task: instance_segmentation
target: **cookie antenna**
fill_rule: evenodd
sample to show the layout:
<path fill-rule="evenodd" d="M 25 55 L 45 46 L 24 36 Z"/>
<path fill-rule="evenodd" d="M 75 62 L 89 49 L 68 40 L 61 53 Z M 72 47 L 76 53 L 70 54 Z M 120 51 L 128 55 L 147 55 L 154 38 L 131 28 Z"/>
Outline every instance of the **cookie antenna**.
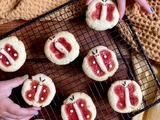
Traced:
<path fill-rule="evenodd" d="M 42 80 L 42 82 L 46 81 L 44 80 L 46 79 Z"/>
<path fill-rule="evenodd" d="M 52 41 L 52 38 L 51 37 L 48 39 Z"/>
<path fill-rule="evenodd" d="M 92 54 L 95 55 L 94 51 L 92 51 Z"/>
<path fill-rule="evenodd" d="M 74 99 L 74 95 L 69 99 L 73 101 Z"/>
<path fill-rule="evenodd" d="M 42 81 L 41 77 L 39 77 L 39 80 Z"/>
<path fill-rule="evenodd" d="M 43 81 L 41 77 L 39 77 L 39 80 L 42 82 L 46 81 L 45 80 L 44 78 Z"/>
<path fill-rule="evenodd" d="M 96 48 L 96 53 L 98 53 L 98 50 Z"/>
<path fill-rule="evenodd" d="M 126 84 L 125 80 L 124 83 L 122 83 L 123 86 L 127 85 Z"/>
<path fill-rule="evenodd" d="M 103 0 L 101 1 L 106 2 L 108 0 Z"/>

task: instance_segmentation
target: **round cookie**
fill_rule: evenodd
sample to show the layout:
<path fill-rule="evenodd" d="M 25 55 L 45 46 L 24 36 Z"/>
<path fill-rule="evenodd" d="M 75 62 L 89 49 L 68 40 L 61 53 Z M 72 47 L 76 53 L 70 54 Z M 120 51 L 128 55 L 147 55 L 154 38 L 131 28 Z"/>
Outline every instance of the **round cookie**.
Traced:
<path fill-rule="evenodd" d="M 64 65 L 68 64 L 77 58 L 79 54 L 79 51 L 80 47 L 73 34 L 70 33 L 66 31 L 62 31 L 58 33 L 48 39 L 45 44 L 44 49 L 45 54 L 48 59 L 52 62 L 58 65 Z"/>
<path fill-rule="evenodd" d="M 53 83 L 51 78 L 43 74 L 38 74 L 34 76 L 33 75 L 31 79 L 27 79 L 24 83 L 22 87 L 22 89 L 21 93 L 23 98 L 27 104 L 32 105 L 38 107 L 42 106 L 43 107 L 44 107 L 50 104 L 55 95 L 56 91 L 56 89 L 54 83 Z"/>
<path fill-rule="evenodd" d="M 131 80 L 119 80 L 121 81 L 116 81 L 113 83 L 111 85 L 108 91 L 108 99 L 111 106 L 114 110 L 120 113 L 129 113 L 138 109 L 142 101 L 142 92 L 140 87 L 135 81 Z"/>
<path fill-rule="evenodd" d="M 74 92 L 76 93 L 72 93 L 66 100 L 65 99 L 62 106 L 61 107 L 61 115 L 63 120 L 94 120 L 96 118 L 96 114 L 97 114 L 96 108 L 91 98 L 86 94 L 82 92 Z"/>
<path fill-rule="evenodd" d="M 95 30 L 100 31 L 110 29 L 112 28 L 118 23 L 119 19 L 119 12 L 115 3 L 111 0 L 93 0 L 89 5 L 86 12 L 86 22 L 89 27 Z"/>
<path fill-rule="evenodd" d="M 83 59 L 82 68 L 85 74 L 90 78 L 97 81 L 103 81 L 108 79 L 108 77 L 111 77 L 117 70 L 119 66 L 119 64 L 117 60 L 117 58 L 114 52 L 107 48 L 108 47 L 102 46 L 97 46 L 93 48 L 88 52 L 88 53 L 86 57 Z"/>
<path fill-rule="evenodd" d="M 0 41 L 0 69 L 6 72 L 12 72 L 16 71 L 25 63 L 26 59 L 26 54 L 25 47 L 22 41 L 20 41 L 16 36 L 12 36 L 10 37 L 5 38 L 1 40 Z"/>

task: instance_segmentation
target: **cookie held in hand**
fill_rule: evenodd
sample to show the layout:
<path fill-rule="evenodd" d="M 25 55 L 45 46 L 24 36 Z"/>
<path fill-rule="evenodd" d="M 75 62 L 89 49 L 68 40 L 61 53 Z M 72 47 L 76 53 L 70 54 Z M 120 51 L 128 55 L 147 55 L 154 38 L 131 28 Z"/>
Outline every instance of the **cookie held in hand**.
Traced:
<path fill-rule="evenodd" d="M 106 47 L 104 46 L 97 46 L 93 48 L 88 52 L 87 56 L 83 59 L 82 68 L 85 74 L 90 78 L 96 81 L 103 81 L 108 79 L 108 77 L 111 77 L 117 70 L 119 66 L 119 64 L 116 56 L 115 53 Z"/>
<path fill-rule="evenodd" d="M 38 74 L 34 76 L 33 75 L 31 79 L 27 79 L 24 83 L 22 87 L 22 91 L 21 92 L 22 96 L 26 103 L 33 106 L 40 107 L 40 106 L 44 107 L 50 104 L 55 95 L 56 91 L 56 89 L 54 83 L 53 83 L 51 78 L 43 74 Z"/>
<path fill-rule="evenodd" d="M 89 27 L 95 30 L 100 31 L 101 31 L 113 28 L 118 22 L 119 20 L 119 14 L 116 4 L 111 0 L 93 0 L 89 5 L 86 12 L 86 22 Z"/>
<path fill-rule="evenodd" d="M 74 92 L 76 93 L 72 93 L 66 100 L 65 99 L 62 106 L 61 107 L 61 115 L 63 120 L 94 120 L 96 118 L 96 114 L 97 114 L 96 108 L 91 98 L 91 97 L 86 94 L 82 92 Z"/>
<path fill-rule="evenodd" d="M 64 65 L 68 64 L 73 61 L 78 57 L 79 53 L 80 46 L 79 45 L 74 36 L 74 35 L 67 31 L 62 31 L 58 33 L 48 39 L 45 44 L 44 49 L 45 54 L 48 59 L 52 62 L 58 65 Z"/>
<path fill-rule="evenodd" d="M 6 72 L 12 72 L 16 71 L 25 63 L 26 59 L 26 54 L 25 47 L 22 41 L 20 41 L 16 36 L 12 36 L 10 37 L 5 38 L 1 40 L 0 41 L 0 69 Z"/>
<path fill-rule="evenodd" d="M 112 83 L 108 91 L 108 99 L 111 106 L 114 110 L 120 113 L 129 113 L 138 109 L 139 108 L 142 101 L 142 92 L 140 86 L 135 81 L 131 80 L 120 80 L 118 81 L 114 81 L 116 82 Z"/>

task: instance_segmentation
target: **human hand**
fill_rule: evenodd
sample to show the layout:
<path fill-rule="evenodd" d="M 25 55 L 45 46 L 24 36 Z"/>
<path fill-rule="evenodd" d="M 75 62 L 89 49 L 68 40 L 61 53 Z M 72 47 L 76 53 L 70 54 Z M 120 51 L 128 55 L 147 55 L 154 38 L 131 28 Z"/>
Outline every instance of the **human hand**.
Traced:
<path fill-rule="evenodd" d="M 147 2 L 146 0 L 135 0 L 140 6 L 142 11 L 148 13 L 153 13 L 153 9 L 151 7 Z M 118 6 L 120 17 L 120 19 L 122 19 L 124 15 L 126 6 L 126 0 L 117 0 Z M 86 0 L 86 5 L 89 5 L 92 1 L 93 0 Z"/>
<path fill-rule="evenodd" d="M 23 83 L 27 78 L 28 80 L 28 75 L 26 75 L 22 77 L 17 77 L 10 80 L 2 81 L 0 81 L 0 120 L 2 119 L 3 120 L 28 120 L 34 116 L 34 115 L 38 115 L 38 110 L 40 110 L 40 107 L 33 107 L 27 108 L 23 108 L 13 102 L 9 97 L 11 94 L 13 88 L 17 87 Z"/>

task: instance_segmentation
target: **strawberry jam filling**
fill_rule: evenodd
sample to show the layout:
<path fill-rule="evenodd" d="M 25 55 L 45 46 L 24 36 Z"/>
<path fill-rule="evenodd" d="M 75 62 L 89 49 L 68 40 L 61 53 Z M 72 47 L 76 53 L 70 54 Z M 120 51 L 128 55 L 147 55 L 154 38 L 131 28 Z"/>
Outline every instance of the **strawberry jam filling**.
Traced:
<path fill-rule="evenodd" d="M 4 56 L 1 52 L 0 54 L 0 59 L 2 64 L 7 67 L 11 65 L 11 64 L 5 56 L 5 54 Z"/>
<path fill-rule="evenodd" d="M 33 80 L 30 85 L 30 90 L 26 91 L 26 98 L 30 101 L 34 101 L 34 97 L 36 93 L 38 85 L 39 85 L 39 82 L 35 80 Z M 44 85 L 43 83 L 41 92 L 39 96 L 39 101 L 37 102 L 42 103 L 46 100 L 50 90 L 49 89 L 46 85 Z"/>
<path fill-rule="evenodd" d="M 91 116 L 91 112 L 87 109 L 86 101 L 82 99 L 78 99 L 75 103 L 77 104 L 78 108 L 81 112 L 81 116 L 82 116 L 84 120 L 91 120 L 92 114 Z M 78 117 L 77 112 L 76 114 L 76 109 L 75 109 L 73 104 L 69 103 L 71 104 L 66 104 L 65 106 L 65 110 L 68 117 L 68 120 L 79 120 Z"/>
<path fill-rule="evenodd" d="M 102 57 L 104 64 L 107 68 L 107 69 L 110 73 L 115 67 L 115 63 L 112 58 L 112 56 L 110 52 L 106 50 L 101 50 L 100 53 L 101 58 Z"/>
<path fill-rule="evenodd" d="M 96 61 L 95 57 L 94 56 L 90 56 L 88 59 L 89 66 L 90 66 L 94 74 L 98 76 L 103 76 L 105 74 L 101 69 Z"/>
<path fill-rule="evenodd" d="M 12 59 L 15 61 L 18 59 L 18 52 L 14 49 L 12 45 L 8 44 L 7 43 L 4 47 L 4 49 L 11 58 Z M 11 65 L 11 64 L 9 60 L 4 54 L 0 52 L 0 60 L 5 67 L 6 65 L 6 67 Z"/>
<path fill-rule="evenodd" d="M 115 66 L 115 62 L 113 61 L 112 56 L 110 52 L 106 50 L 101 50 L 100 53 L 101 59 L 102 57 L 103 63 L 101 64 L 105 64 L 104 65 L 107 69 L 108 72 L 112 72 L 110 71 L 114 70 Z M 102 76 L 105 75 L 105 72 L 102 71 L 94 56 L 90 56 L 88 59 L 88 63 L 92 70 L 94 74 L 98 76 Z"/>
<path fill-rule="evenodd" d="M 115 85 L 114 91 L 118 97 L 119 99 L 117 104 L 117 108 L 122 110 L 126 108 L 125 97 L 125 87 L 122 85 L 117 85 L 116 87 Z M 134 95 L 135 89 L 135 85 L 132 83 L 131 83 L 127 85 L 127 87 L 129 91 L 129 97 L 131 105 L 136 106 L 138 103 L 138 98 Z"/>
<path fill-rule="evenodd" d="M 59 51 L 55 46 L 55 42 L 53 42 L 50 44 L 50 49 L 55 55 L 58 59 L 60 59 L 65 58 L 65 54 Z M 57 43 L 58 42 L 64 46 L 69 53 L 72 49 L 72 48 L 71 44 L 67 42 L 65 38 L 61 37 L 56 41 Z"/>
<path fill-rule="evenodd" d="M 102 8 L 103 4 L 99 2 L 98 2 L 95 7 L 96 9 L 96 10 L 92 12 L 91 17 L 93 20 L 98 20 L 96 19 L 100 20 Z M 106 18 L 107 21 L 112 21 L 114 19 L 113 14 L 114 8 L 115 10 L 115 5 L 113 4 L 106 4 L 107 7 L 106 12 L 107 15 Z"/>

